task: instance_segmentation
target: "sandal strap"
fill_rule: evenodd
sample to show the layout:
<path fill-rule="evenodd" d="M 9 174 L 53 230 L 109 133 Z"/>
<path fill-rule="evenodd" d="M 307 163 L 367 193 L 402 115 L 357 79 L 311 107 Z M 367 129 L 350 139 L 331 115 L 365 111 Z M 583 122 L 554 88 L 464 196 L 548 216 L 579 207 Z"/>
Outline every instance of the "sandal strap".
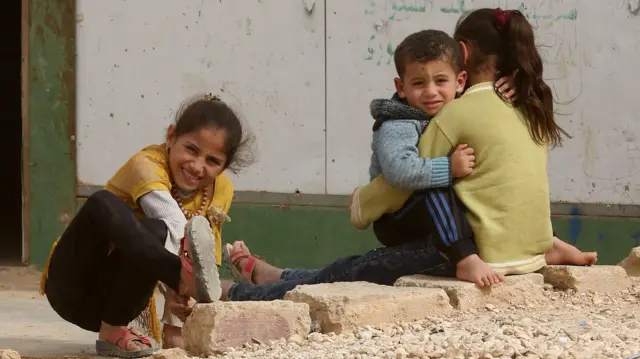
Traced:
<path fill-rule="evenodd" d="M 235 265 L 240 261 L 243 259 L 251 256 L 251 254 L 246 254 L 248 253 L 238 251 L 238 252 L 231 254 L 230 256 L 232 264 Z"/>
<path fill-rule="evenodd" d="M 108 341 L 115 345 L 120 349 L 124 351 L 131 351 L 126 347 L 133 341 L 137 341 L 150 347 L 152 346 L 150 339 L 135 332 L 129 328 L 123 328 L 123 329 L 110 333 L 107 337 L 107 341 Z"/>
<path fill-rule="evenodd" d="M 252 274 L 256 263 L 258 259 L 262 260 L 259 256 L 253 255 L 248 252 L 248 249 L 243 251 L 238 251 L 234 253 L 229 253 L 229 257 L 231 262 L 231 265 L 239 269 L 240 269 L 242 277 L 246 279 L 250 282 L 252 282 Z M 238 268 L 238 264 L 242 259 L 247 259 L 247 262 L 241 267 L 243 268 Z"/>
<path fill-rule="evenodd" d="M 193 276 L 193 264 L 191 258 L 190 258 L 184 254 L 186 250 L 188 254 L 189 248 L 189 242 L 184 239 L 186 238 L 182 238 L 181 241 L 179 253 L 179 256 L 182 267 L 188 275 Z"/>
<path fill-rule="evenodd" d="M 240 260 L 247 258 L 252 258 L 255 260 L 257 259 L 262 260 L 261 256 L 256 255 L 248 254 L 244 252 L 237 252 L 231 255 L 230 254 L 231 261 L 233 265 L 237 265 Z"/>
<path fill-rule="evenodd" d="M 255 262 L 256 264 L 257 258 L 254 256 L 248 256 L 247 260 L 245 264 L 242 268 L 242 276 L 247 279 L 247 280 L 252 281 L 252 273 L 255 267 Z"/>

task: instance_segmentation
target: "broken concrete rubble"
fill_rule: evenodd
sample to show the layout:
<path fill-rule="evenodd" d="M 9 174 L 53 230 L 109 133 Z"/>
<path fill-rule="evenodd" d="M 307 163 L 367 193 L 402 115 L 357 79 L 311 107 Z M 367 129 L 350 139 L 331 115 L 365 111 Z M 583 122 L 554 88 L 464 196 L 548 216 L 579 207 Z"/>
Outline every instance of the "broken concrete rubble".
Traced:
<path fill-rule="evenodd" d="M 183 349 L 179 348 L 174 348 L 170 349 L 166 349 L 160 350 L 153 354 L 152 357 L 154 359 L 190 359 L 191 356 Z"/>
<path fill-rule="evenodd" d="M 640 277 L 640 246 L 632 249 L 630 253 L 619 265 L 626 270 L 628 276 L 636 277 Z"/>
<path fill-rule="evenodd" d="M 0 359 L 21 359 L 21 357 L 19 353 L 13 350 L 9 349 L 0 349 Z"/>
<path fill-rule="evenodd" d="M 455 278 L 426 276 L 427 275 L 416 275 L 399 278 L 396 282 L 395 286 L 408 287 L 439 288 L 445 290 L 450 299 L 450 303 L 454 308 L 462 310 L 483 307 L 489 304 L 498 307 L 503 307 L 515 305 L 523 305 L 532 306 L 541 304 L 547 301 L 544 295 L 543 278 L 541 274 L 532 273 L 523 275 L 506 276 L 505 282 L 482 288 L 473 283 L 462 281 Z"/>
<path fill-rule="evenodd" d="M 541 269 L 540 272 L 544 277 L 545 282 L 551 284 L 554 288 L 562 290 L 572 289 L 578 292 L 584 292 L 589 291 L 603 293 L 615 293 L 630 287 L 631 283 L 624 268 L 620 266 L 599 265 L 587 267 L 583 266 L 553 265 L 549 265 Z"/>
<path fill-rule="evenodd" d="M 352 331 L 367 325 L 376 325 L 384 323 L 409 322 L 435 315 L 441 315 L 452 310 L 446 293 L 440 289 L 414 288 L 405 288 L 386 286 L 363 282 L 340 283 L 309 285 L 299 286 L 285 295 L 285 299 L 309 304 L 312 319 L 318 322 L 322 332 L 345 332 Z"/>
<path fill-rule="evenodd" d="M 186 350 L 199 356 L 207 356 L 216 354 L 230 347 L 238 347 L 250 342 L 265 343 L 271 340 L 287 339 L 294 335 L 305 337 L 309 332 L 311 321 L 309 315 L 309 305 L 302 303 L 296 303 L 289 301 L 278 300 L 276 301 L 246 302 L 216 302 L 208 304 L 198 304 L 194 306 L 192 314 L 188 317 L 183 327 L 183 334 Z"/>

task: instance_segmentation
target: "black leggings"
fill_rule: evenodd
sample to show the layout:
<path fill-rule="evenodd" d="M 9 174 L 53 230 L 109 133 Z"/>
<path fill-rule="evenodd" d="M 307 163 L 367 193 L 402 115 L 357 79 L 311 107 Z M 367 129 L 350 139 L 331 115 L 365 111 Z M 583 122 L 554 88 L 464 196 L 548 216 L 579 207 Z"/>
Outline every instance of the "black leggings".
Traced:
<path fill-rule="evenodd" d="M 409 198 L 401 209 L 394 213 L 386 214 L 373 223 L 374 234 L 384 246 L 392 247 L 427 238 L 432 238 L 436 248 L 446 255 L 451 262 L 455 264 L 467 256 L 479 253 L 475 244 L 473 231 L 466 217 L 463 204 L 460 200 L 452 187 L 428 189 L 417 191 Z"/>
<path fill-rule="evenodd" d="M 181 265 L 179 257 L 164 248 L 168 230 L 164 222 L 156 219 L 138 219 L 130 207 L 110 192 L 103 190 L 92 195 L 79 211 L 61 237 L 51 256 L 45 292 L 52 307 L 62 318 L 86 330 L 98 332 L 102 321 L 115 326 L 126 326 L 146 308 L 152 296 L 157 282 L 162 282 L 177 292 L 179 288 Z"/>

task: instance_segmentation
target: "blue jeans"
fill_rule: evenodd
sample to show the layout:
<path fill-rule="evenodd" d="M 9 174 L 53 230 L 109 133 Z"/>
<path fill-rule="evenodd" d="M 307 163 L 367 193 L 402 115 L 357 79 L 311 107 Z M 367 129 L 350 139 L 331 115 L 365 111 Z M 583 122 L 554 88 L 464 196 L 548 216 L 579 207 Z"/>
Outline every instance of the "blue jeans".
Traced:
<path fill-rule="evenodd" d="M 236 301 L 265 301 L 282 299 L 287 292 L 293 289 L 298 285 L 306 285 L 324 283 L 365 281 L 383 285 L 393 285 L 396 280 L 403 276 L 417 274 L 425 274 L 437 276 L 455 276 L 455 266 L 444 257 L 435 246 L 433 241 L 431 237 L 424 240 L 419 240 L 392 247 L 384 247 L 372 250 L 362 255 L 357 255 L 340 258 L 323 269 L 286 269 L 281 276 L 281 282 L 261 285 L 247 284 L 235 284 L 231 286 L 228 295 L 229 300 Z"/>

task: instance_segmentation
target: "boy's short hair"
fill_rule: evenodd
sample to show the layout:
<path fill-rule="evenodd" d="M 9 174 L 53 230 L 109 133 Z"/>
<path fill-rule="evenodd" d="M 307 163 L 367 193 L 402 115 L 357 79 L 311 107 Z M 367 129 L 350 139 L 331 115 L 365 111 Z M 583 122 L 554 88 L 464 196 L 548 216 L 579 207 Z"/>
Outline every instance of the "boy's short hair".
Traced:
<path fill-rule="evenodd" d="M 439 30 L 424 30 L 412 34 L 406 37 L 397 47 L 394 54 L 394 61 L 399 78 L 403 77 L 407 64 L 414 62 L 423 63 L 436 60 L 447 61 L 451 64 L 456 73 L 462 71 L 462 56 L 459 44 L 450 36 L 444 32 Z"/>

